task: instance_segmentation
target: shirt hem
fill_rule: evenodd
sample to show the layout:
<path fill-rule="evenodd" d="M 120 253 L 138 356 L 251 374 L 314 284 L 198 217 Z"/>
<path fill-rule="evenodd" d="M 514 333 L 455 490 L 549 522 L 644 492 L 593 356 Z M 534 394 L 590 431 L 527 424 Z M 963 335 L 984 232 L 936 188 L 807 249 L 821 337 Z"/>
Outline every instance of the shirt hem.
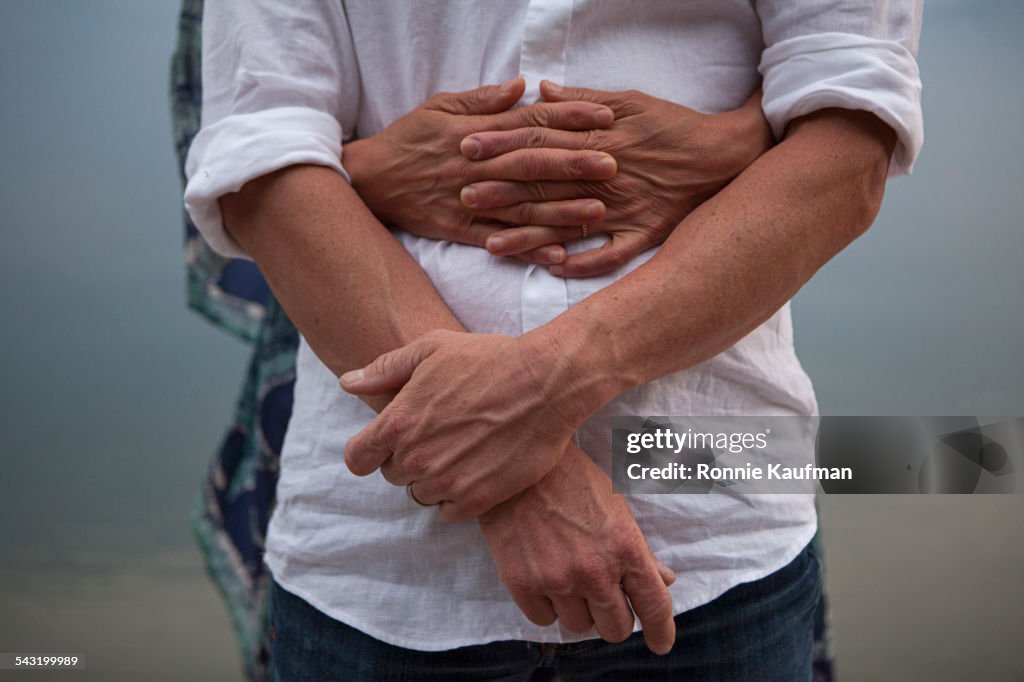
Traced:
<path fill-rule="evenodd" d="M 265 561 L 274 579 L 282 588 L 304 600 L 320 612 L 386 644 L 412 650 L 428 652 L 438 652 L 505 641 L 526 641 L 540 643 L 567 644 L 599 639 L 597 634 L 583 633 L 577 638 L 569 638 L 556 631 L 554 637 L 538 639 L 535 631 L 527 632 L 520 628 L 505 633 L 472 637 L 456 637 L 441 643 L 406 637 L 398 637 L 342 609 L 328 607 L 326 603 L 290 580 L 280 577 L 282 567 L 275 556 L 268 552 Z M 765 578 L 791 563 L 812 540 L 817 529 L 816 519 L 807 525 L 806 529 L 783 555 L 781 561 L 740 574 L 738 579 L 697 599 L 679 600 L 673 594 L 673 615 L 676 616 L 709 603 L 735 587 Z M 638 622 L 633 629 L 634 633 L 641 631 Z"/>

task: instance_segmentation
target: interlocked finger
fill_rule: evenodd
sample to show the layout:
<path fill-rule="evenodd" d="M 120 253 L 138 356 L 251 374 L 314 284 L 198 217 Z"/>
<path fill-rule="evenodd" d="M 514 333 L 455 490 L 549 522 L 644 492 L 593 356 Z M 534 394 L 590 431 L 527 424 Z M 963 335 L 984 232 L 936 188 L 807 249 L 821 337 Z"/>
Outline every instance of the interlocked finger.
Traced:
<path fill-rule="evenodd" d="M 650 235 L 636 231 L 615 231 L 609 226 L 604 229 L 611 235 L 611 239 L 600 247 L 569 255 L 564 262 L 552 267 L 551 273 L 557 276 L 578 278 L 596 276 L 616 270 L 632 260 L 638 254 L 655 245 L 654 239 Z M 505 234 L 509 230 L 504 230 L 488 237 L 487 245 L 499 235 Z M 595 225 L 590 225 L 590 231 L 594 232 Z"/>
<path fill-rule="evenodd" d="M 560 244 L 582 238 L 583 232 L 581 224 L 588 221 L 579 220 L 563 227 L 528 225 L 503 229 L 488 236 L 485 246 L 489 252 L 495 255 L 513 255 L 523 253 L 550 245 Z M 591 235 L 606 232 L 601 223 L 588 223 L 587 233 Z M 577 254 L 568 258 L 574 258 Z"/>
<path fill-rule="evenodd" d="M 467 158 L 478 160 L 491 158 L 514 150 L 530 148 L 595 149 L 595 135 L 590 131 L 570 131 L 539 127 L 528 127 L 505 131 L 498 130 L 475 133 L 463 139 L 459 148 Z"/>
<path fill-rule="evenodd" d="M 511 224 L 554 226 L 576 226 L 603 218 L 605 212 L 604 203 L 594 199 L 577 199 L 561 201 L 539 202 L 528 202 L 511 206 L 482 211 L 478 214 L 483 217 Z M 554 242 L 549 241 L 537 243 L 536 247 Z M 529 246 L 517 251 L 518 252 L 534 247 Z"/>
<path fill-rule="evenodd" d="M 610 154 L 587 150 L 545 149 L 523 149 L 510 152 L 494 158 L 470 163 L 468 172 L 471 182 L 490 180 L 543 181 L 572 180 L 603 180 L 613 177 L 618 169 L 615 160 Z"/>
<path fill-rule="evenodd" d="M 508 206 L 526 202 L 555 201 L 582 198 L 586 198 L 589 190 L 584 182 L 562 181 L 534 182 L 492 180 L 485 180 L 468 185 L 463 188 L 460 196 L 462 203 L 468 207 L 483 210 Z"/>
<path fill-rule="evenodd" d="M 579 101 L 566 101 L 562 102 L 542 102 L 479 118 L 480 130 L 512 130 L 525 127 L 540 127 L 564 130 L 587 130 L 612 126 L 615 116 L 609 107 L 591 102 Z"/>

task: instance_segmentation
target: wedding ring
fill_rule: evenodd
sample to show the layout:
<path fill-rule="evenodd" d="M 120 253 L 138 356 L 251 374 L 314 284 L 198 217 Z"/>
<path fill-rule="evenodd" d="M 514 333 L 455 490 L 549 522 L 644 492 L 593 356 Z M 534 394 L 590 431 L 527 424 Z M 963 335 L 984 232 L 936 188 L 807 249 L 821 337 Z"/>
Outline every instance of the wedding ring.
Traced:
<path fill-rule="evenodd" d="M 586 239 L 589 234 L 589 225 L 587 224 L 580 225 L 581 231 L 581 239 Z"/>
<path fill-rule="evenodd" d="M 413 483 L 411 483 L 406 486 L 407 495 L 413 502 L 419 506 L 428 508 L 436 505 L 426 504 L 417 499 L 413 492 L 412 487 Z"/>

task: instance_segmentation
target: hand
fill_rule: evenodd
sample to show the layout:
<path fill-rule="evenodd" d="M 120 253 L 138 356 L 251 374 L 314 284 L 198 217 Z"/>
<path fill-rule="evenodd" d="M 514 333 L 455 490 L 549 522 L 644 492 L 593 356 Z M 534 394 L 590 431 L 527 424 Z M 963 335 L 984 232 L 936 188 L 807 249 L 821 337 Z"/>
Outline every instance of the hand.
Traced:
<path fill-rule="evenodd" d="M 568 630 L 584 633 L 593 626 L 606 641 L 621 642 L 632 634 L 635 613 L 640 621 L 648 647 L 660 655 L 671 650 L 675 637 L 672 602 L 666 587 L 675 581 L 674 573 L 654 557 L 622 496 L 612 493 L 609 478 L 581 451 L 572 443 L 555 469 L 535 485 L 480 517 L 480 528 L 502 580 L 516 604 L 531 621 L 544 627 L 559 619 Z"/>
<path fill-rule="evenodd" d="M 487 237 L 528 214 L 532 224 L 551 226 L 576 225 L 601 219 L 605 211 L 602 201 L 553 190 L 564 185 L 554 181 L 607 179 L 615 174 L 615 160 L 606 153 L 576 149 L 524 149 L 484 163 L 470 163 L 459 151 L 460 140 L 482 130 L 511 130 L 528 126 L 542 126 L 566 132 L 606 128 L 614 122 L 612 111 L 603 105 L 579 101 L 544 103 L 509 110 L 523 95 L 525 84 L 521 77 L 508 82 L 458 93 L 438 93 L 373 137 L 346 144 L 342 155 L 353 186 L 372 212 L 382 221 L 421 236 L 483 246 Z M 479 210 L 468 207 L 458 199 L 462 186 L 483 180 L 529 180 L 549 189 L 550 197 L 544 201 Z M 562 246 L 541 246 L 535 251 L 526 248 L 518 253 L 524 260 L 545 264 L 559 263 L 566 256 Z"/>
<path fill-rule="evenodd" d="M 585 381 L 571 380 L 571 370 L 559 347 L 533 342 L 534 336 L 510 337 L 436 330 L 404 347 L 382 355 L 364 369 L 343 374 L 340 380 L 342 389 L 362 397 L 398 392 L 397 396 L 365 429 L 347 442 L 344 461 L 355 475 L 367 475 L 378 469 L 394 485 L 413 485 L 412 492 L 423 504 L 440 504 L 442 519 L 457 521 L 476 517 L 540 480 L 561 457 L 576 427 L 589 414 L 575 397 L 597 393 Z M 599 375 L 588 373 L 586 381 Z"/>
<path fill-rule="evenodd" d="M 463 190 L 462 197 L 469 207 L 484 211 L 565 196 L 600 198 L 606 208 L 605 219 L 586 221 L 590 233 L 607 233 L 611 239 L 603 247 L 576 254 L 550 268 L 552 274 L 569 277 L 591 276 L 615 270 L 641 252 L 664 241 L 687 214 L 726 185 L 773 144 L 772 133 L 760 110 L 760 90 L 739 109 L 711 116 L 637 91 L 613 92 L 562 86 L 543 80 L 540 90 L 545 100 L 556 104 L 576 101 L 607 105 L 615 114 L 615 124 L 609 129 L 573 131 L 536 127 L 476 132 L 462 141 L 461 148 L 466 157 L 484 164 L 534 148 L 590 149 L 610 153 L 618 162 L 618 171 L 612 179 L 563 182 L 555 194 L 548 185 L 493 179 L 472 183 Z M 578 224 L 564 227 L 535 225 L 512 228 L 490 234 L 485 246 L 494 255 L 510 255 L 581 237 Z"/>

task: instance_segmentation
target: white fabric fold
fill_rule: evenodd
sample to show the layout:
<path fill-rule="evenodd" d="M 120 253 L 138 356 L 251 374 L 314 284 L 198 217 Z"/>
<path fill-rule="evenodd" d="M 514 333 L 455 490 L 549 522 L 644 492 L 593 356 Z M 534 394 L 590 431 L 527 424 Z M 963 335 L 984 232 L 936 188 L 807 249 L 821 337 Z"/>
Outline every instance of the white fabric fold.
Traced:
<path fill-rule="evenodd" d="M 922 87 L 916 61 L 907 48 L 895 41 L 878 39 L 847 33 L 822 33 L 791 38 L 771 46 L 764 51 L 759 69 L 763 76 L 763 109 L 776 137 L 781 140 L 789 121 L 825 108 L 837 108 L 870 111 L 895 130 L 898 140 L 889 169 L 890 176 L 904 175 L 910 172 L 923 144 L 923 124 L 920 100 Z"/>
<path fill-rule="evenodd" d="M 337 120 L 323 112 L 301 107 L 285 107 L 226 117 L 201 130 L 194 139 L 186 163 L 186 173 L 189 179 L 185 194 L 185 204 L 197 228 L 216 251 L 226 256 L 248 258 L 247 254 L 225 229 L 218 202 L 219 197 L 237 191 L 248 181 L 292 165 L 305 164 L 331 167 L 349 179 L 341 164 L 341 127 Z"/>

